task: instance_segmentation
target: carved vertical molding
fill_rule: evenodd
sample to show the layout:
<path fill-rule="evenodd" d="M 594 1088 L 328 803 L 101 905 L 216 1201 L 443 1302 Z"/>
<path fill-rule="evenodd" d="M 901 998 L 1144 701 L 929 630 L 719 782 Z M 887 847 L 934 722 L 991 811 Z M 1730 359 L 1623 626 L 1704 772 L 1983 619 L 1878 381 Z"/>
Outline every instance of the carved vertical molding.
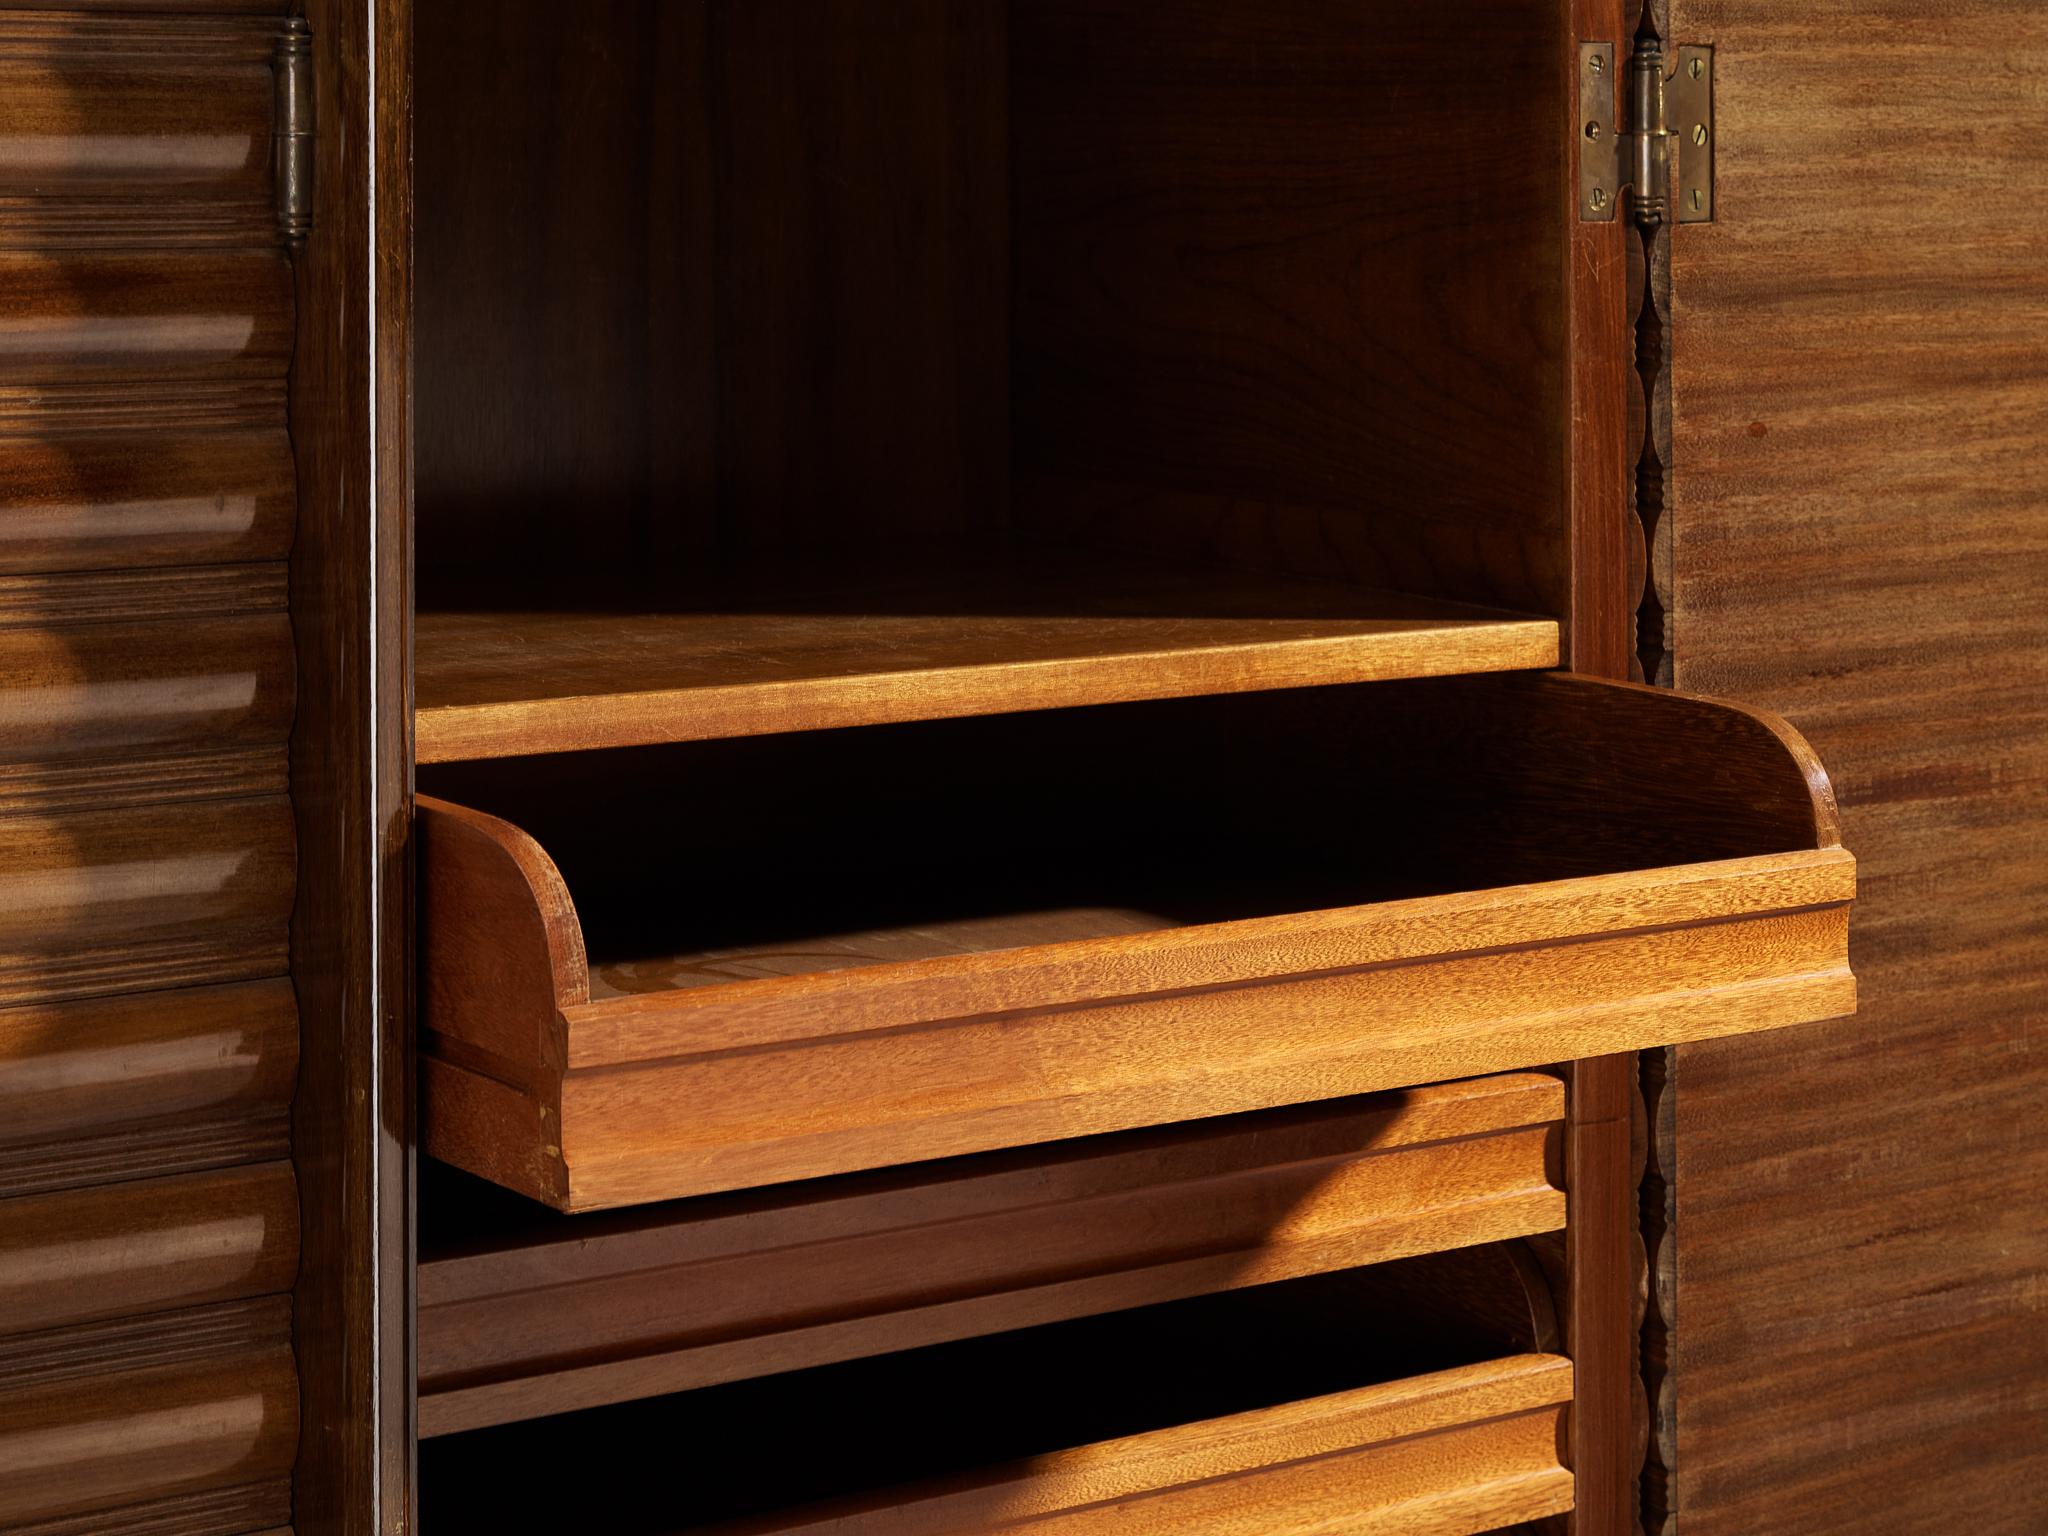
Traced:
<path fill-rule="evenodd" d="M 1669 473 L 1670 411 L 1668 357 L 1670 342 L 1669 303 L 1669 245 L 1672 227 L 1668 224 L 1641 234 L 1641 300 L 1635 323 L 1636 365 L 1645 421 L 1635 471 L 1634 499 L 1637 522 L 1638 573 L 1635 649 L 1636 672 L 1640 680 L 1662 687 L 1672 687 L 1670 548 L 1667 487 Z"/>
<path fill-rule="evenodd" d="M 1670 527 L 1667 514 L 1671 435 L 1669 359 L 1671 343 L 1670 246 L 1672 226 L 1668 220 L 1655 229 L 1640 232 L 1631 283 L 1639 432 L 1632 490 L 1636 525 L 1631 529 L 1633 589 L 1636 595 L 1635 669 L 1639 680 L 1663 687 L 1672 686 L 1671 641 Z M 1676 56 L 1676 48 L 1666 36 L 1661 0 L 1646 0 L 1637 45 L 1657 45 L 1668 59 Z"/>
<path fill-rule="evenodd" d="M 1645 1051 L 1640 1058 L 1641 1099 L 1638 1113 L 1642 1149 L 1640 1219 L 1644 1258 L 1641 1353 L 1646 1423 L 1641 1509 L 1643 1529 L 1651 1536 L 1676 1536 L 1676 1391 L 1673 1344 L 1678 1320 L 1676 1285 L 1676 1050 Z M 1643 236 L 1636 285 L 1635 366 L 1640 391 L 1641 433 L 1633 486 L 1638 564 L 1636 658 L 1640 679 L 1660 687 L 1673 687 L 1675 641 L 1672 594 L 1673 528 L 1668 490 L 1673 464 L 1671 357 L 1674 348 L 1670 225 Z M 1667 56 L 1676 56 L 1669 23 L 1669 0 L 1643 0 L 1642 28 L 1662 41 Z"/>
<path fill-rule="evenodd" d="M 1675 1104 L 1671 1078 L 1675 1050 L 1646 1051 L 1641 1058 L 1646 1164 L 1641 1185 L 1641 1219 L 1646 1255 L 1646 1305 L 1642 1334 L 1642 1360 L 1648 1411 L 1648 1428 L 1642 1502 L 1644 1528 L 1653 1536 L 1669 1536 L 1676 1531 L 1676 1421 L 1672 1347 L 1677 1317 L 1676 1305 L 1674 1136 Z"/>

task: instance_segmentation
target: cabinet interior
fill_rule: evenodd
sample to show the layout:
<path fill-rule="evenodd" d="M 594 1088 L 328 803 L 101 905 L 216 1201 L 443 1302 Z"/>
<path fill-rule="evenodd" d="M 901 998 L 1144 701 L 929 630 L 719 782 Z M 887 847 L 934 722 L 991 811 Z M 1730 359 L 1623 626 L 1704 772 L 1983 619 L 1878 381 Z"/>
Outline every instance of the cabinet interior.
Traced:
<path fill-rule="evenodd" d="M 1471 738 L 1445 739 L 1444 686 L 1397 680 L 1553 666 L 1570 612 L 1563 112 L 1565 19 L 1555 0 L 1193 0 L 578 0 L 419 0 L 415 22 L 415 520 L 419 789 L 516 821 L 562 865 L 588 936 L 595 994 L 1131 932 L 1665 862 L 1655 833 L 1540 838 L 1515 821 L 1516 793 L 1458 778 Z M 422 1521 L 461 1526 L 497 1497 L 515 1524 L 552 1523 L 533 1498 L 586 1499 L 584 1480 L 525 1480 L 508 1468 L 586 1458 L 620 1531 L 716 1519 L 1483 1358 L 1509 1347 L 1408 1297 L 1392 1330 L 1358 1308 L 1416 1271 L 1399 1266 L 438 1440 L 421 1448 Z M 429 1244 L 462 1185 L 428 1181 L 419 1218 Z"/>
<path fill-rule="evenodd" d="M 881 701 L 921 669 L 980 668 L 979 695 L 1004 708 L 1006 661 L 1187 656 L 1237 644 L 1294 646 L 1282 684 L 1553 664 L 1553 638 L 1485 655 L 1461 620 L 1568 620 L 1563 158 L 1556 151 L 1563 18 L 1556 4 L 1497 0 L 1418 8 L 1392 1 L 841 0 L 765 5 L 706 0 L 432 0 L 416 18 L 416 524 L 422 760 L 672 738 L 664 734 L 443 736 L 437 709 L 532 687 L 577 699 L 758 683 L 806 668 L 887 674 L 845 724 L 973 708 Z M 1008 707 L 1211 691 L 1199 675 L 1147 685 L 1132 671 Z M 718 622 L 633 634 L 591 617 L 625 611 Z M 758 697 L 698 734 L 785 728 Z M 1398 655 L 1365 656 L 1359 626 L 1422 636 Z"/>

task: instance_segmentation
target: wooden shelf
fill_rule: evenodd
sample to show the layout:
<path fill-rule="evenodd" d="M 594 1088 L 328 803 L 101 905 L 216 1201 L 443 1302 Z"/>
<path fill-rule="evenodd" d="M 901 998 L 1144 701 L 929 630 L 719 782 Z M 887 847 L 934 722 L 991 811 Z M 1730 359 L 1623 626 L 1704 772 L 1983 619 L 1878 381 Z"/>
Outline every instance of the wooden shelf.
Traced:
<path fill-rule="evenodd" d="M 679 593 L 656 606 L 578 610 L 549 593 L 530 605 L 420 612 L 416 640 L 417 760 L 434 763 L 1304 686 L 1554 667 L 1560 654 L 1556 622 L 1320 582 L 1141 566 L 1087 555 L 836 576 L 767 586 L 741 577 L 721 584 L 712 603 Z"/>

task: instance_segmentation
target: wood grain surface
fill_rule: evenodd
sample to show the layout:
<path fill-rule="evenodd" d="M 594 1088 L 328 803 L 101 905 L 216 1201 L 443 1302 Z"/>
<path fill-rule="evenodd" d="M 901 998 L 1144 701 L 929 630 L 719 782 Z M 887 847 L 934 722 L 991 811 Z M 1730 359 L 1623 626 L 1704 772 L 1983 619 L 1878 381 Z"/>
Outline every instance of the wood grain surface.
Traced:
<path fill-rule="evenodd" d="M 187 1494 L 235 1489 L 284 1477 L 292 1467 L 298 1432 L 297 1377 L 280 1313 L 244 1348 L 200 1347 L 187 1352 L 197 1358 L 123 1369 L 118 1359 L 96 1373 L 35 1383 L 0 1396 L 0 1518 L 10 1529 L 68 1517 L 90 1517 L 93 1529 L 117 1536 L 129 1527 L 125 1506 Z M 185 1529 L 241 1533 L 244 1500 L 222 1501 Z"/>
<path fill-rule="evenodd" d="M 299 1418 L 287 1299 L 299 1266 L 299 1211 L 285 1123 L 300 1053 L 286 949 L 297 869 L 285 748 L 298 700 L 285 591 L 296 499 L 286 441 L 285 390 L 295 321 L 289 262 L 277 242 L 271 187 L 272 58 L 282 5 L 8 6 L 0 18 L 0 669 L 0 1312 L 0 1525 L 39 1532 L 229 1536 L 286 1525 Z"/>
<path fill-rule="evenodd" d="M 1638 1395 L 1636 1194 L 1629 1159 L 1629 1085 L 1636 1066 L 1632 1053 L 1577 1060 L 1567 1073 L 1572 1092 L 1565 1150 L 1571 1195 L 1561 1302 L 1565 1349 L 1574 1364 L 1575 1399 L 1569 1427 L 1576 1502 L 1568 1526 L 1574 1536 L 1633 1536 L 1638 1528 Z M 1638 421 L 1627 337 L 1628 255 L 1637 235 L 1618 207 L 1610 219 L 1587 219 L 1583 208 L 1566 220 L 1568 329 L 1571 594 L 1567 663 L 1575 673 L 1612 680 L 1626 679 L 1633 624 L 1629 475 Z M 1617 62 L 1628 56 L 1634 8 L 1622 0 L 1569 0 L 1569 24 L 1553 66 L 1567 82 L 1560 140 L 1564 188 L 1576 188 L 1586 114 L 1580 101 L 1580 44 L 1614 42 Z M 1835 841 L 1831 825 L 1820 838 Z"/>
<path fill-rule="evenodd" d="M 1083 557 L 878 573 L 856 581 L 842 570 L 824 581 L 793 579 L 785 593 L 757 582 L 711 586 L 696 603 L 685 589 L 665 608 L 619 614 L 541 610 L 421 613 L 417 634 L 416 729 L 420 762 L 579 750 L 1344 682 L 1550 667 L 1559 659 L 1556 623 L 1310 581 L 1251 577 Z"/>
<path fill-rule="evenodd" d="M 127 1182 L 11 1201 L 0 1237 L 0 1331 L 24 1332 L 240 1297 L 281 1293 L 295 1281 L 299 1254 L 297 1201 L 290 1167 L 276 1162 L 201 1174 Z"/>
<path fill-rule="evenodd" d="M 943 1163 L 910 1170 L 568 1222 L 473 1183 L 444 1175 L 426 1195 L 435 1220 L 420 1266 L 421 1433 L 430 1435 L 1159 1302 L 1558 1228 L 1565 1199 L 1556 1184 L 1565 1092 L 1556 1077 L 1528 1074 L 1425 1088 L 1367 1099 Z"/>
<path fill-rule="evenodd" d="M 1737 695 L 1786 712 L 1828 760 L 1841 798 L 1844 838 L 1866 872 L 1852 949 L 1867 1003 L 1857 1019 L 1757 1040 L 1683 1047 L 1674 1072 L 1676 1161 L 1676 1511 L 1685 1536 L 1844 1536 L 1871 1531 L 2025 1536 L 2048 1526 L 2048 1066 L 2039 1045 L 2048 979 L 2048 524 L 2048 382 L 2048 233 L 2035 215 L 2048 181 L 2035 147 L 2048 132 L 2048 11 L 2026 1 L 1672 0 L 1674 36 L 1717 46 L 1719 221 L 1674 236 L 1674 626 L 1678 686 Z"/>
<path fill-rule="evenodd" d="M 109 204 L 125 204 L 130 221 L 144 221 L 155 238 L 216 242 L 232 231 L 259 245 L 275 221 L 271 186 L 272 52 L 277 31 L 270 20 L 201 19 L 196 13 L 148 24 L 133 17 L 34 16 L 12 6 L 0 23 L 0 222 L 32 222 L 51 232 L 67 228 L 79 239 L 117 245 L 122 232 L 104 217 Z M 195 92 L 205 97 L 204 117 L 193 110 Z"/>
<path fill-rule="evenodd" d="M 296 1009 L 289 984 L 278 978 L 230 986 L 127 995 L 0 1010 L 0 1122 L 23 1141 L 50 1142 L 170 1115 L 185 1120 L 255 1114 L 288 1101 L 297 1063 Z"/>
<path fill-rule="evenodd" d="M 193 567 L 284 559 L 290 547 L 296 501 L 289 442 L 280 428 L 187 435 L 88 435 L 58 441 L 12 438 L 0 442 L 0 570 L 30 574 L 98 568 Z"/>

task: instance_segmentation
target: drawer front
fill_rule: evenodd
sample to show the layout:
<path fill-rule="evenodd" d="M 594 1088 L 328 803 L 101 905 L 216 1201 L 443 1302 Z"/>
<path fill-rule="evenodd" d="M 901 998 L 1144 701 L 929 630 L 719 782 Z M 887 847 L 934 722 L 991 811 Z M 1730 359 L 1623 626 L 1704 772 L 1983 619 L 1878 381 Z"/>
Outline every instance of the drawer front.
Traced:
<path fill-rule="evenodd" d="M 448 1255 L 423 1254 L 419 1272 L 420 1432 L 429 1436 L 633 1398 L 1562 1229 L 1563 1085 L 1557 1078 L 1534 1074 L 1495 1078 L 1000 1156 L 957 1160 L 903 1175 L 840 1181 L 773 1200 L 728 1199 L 566 1224 L 543 1213 Z"/>
<path fill-rule="evenodd" d="M 1369 1529 L 1379 1536 L 1467 1536 L 1566 1512 L 1572 1507 L 1573 1474 L 1560 1462 L 1561 1431 L 1573 1388 L 1570 1363 L 1555 1356 L 1530 1355 L 1038 1458 L 1028 1466 L 988 1474 L 963 1491 L 890 1495 L 852 1508 L 725 1528 L 718 1536 L 956 1536 L 996 1528 L 1060 1535 L 1303 1536 L 1335 1529 Z"/>

